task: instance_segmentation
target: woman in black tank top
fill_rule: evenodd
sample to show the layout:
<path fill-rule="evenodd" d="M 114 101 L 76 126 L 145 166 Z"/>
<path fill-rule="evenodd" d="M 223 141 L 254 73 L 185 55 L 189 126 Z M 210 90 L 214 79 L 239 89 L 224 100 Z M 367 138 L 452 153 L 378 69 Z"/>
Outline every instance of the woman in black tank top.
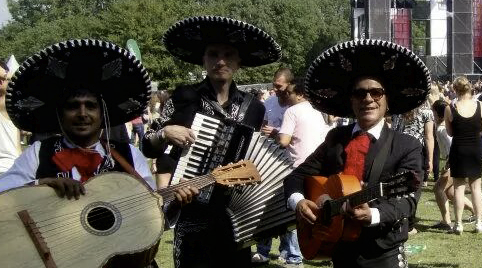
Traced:
<path fill-rule="evenodd" d="M 472 199 L 477 219 L 475 232 L 482 233 L 482 206 L 481 183 L 482 163 L 481 161 L 482 153 L 480 148 L 481 144 L 480 133 L 482 129 L 481 125 L 482 119 L 480 102 L 472 100 L 472 88 L 470 82 L 464 77 L 459 77 L 454 80 L 453 86 L 458 98 L 456 103 L 446 108 L 445 113 L 445 118 L 447 133 L 453 137 L 452 143 L 449 156 L 449 163 L 452 175 L 454 179 L 455 195 L 455 208 L 456 222 L 454 226 L 454 233 L 459 234 L 463 233 L 462 220 L 462 215 L 464 204 L 465 182 L 468 177 L 472 194 Z"/>

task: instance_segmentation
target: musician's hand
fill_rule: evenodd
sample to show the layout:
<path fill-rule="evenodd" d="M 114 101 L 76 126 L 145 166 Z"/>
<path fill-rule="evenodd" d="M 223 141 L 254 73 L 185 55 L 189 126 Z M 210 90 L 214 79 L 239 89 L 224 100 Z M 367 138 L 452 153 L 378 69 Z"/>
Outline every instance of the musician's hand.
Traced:
<path fill-rule="evenodd" d="M 164 133 L 164 137 L 175 145 L 182 147 L 187 147 L 192 144 L 193 144 L 196 137 L 194 134 L 194 132 L 190 129 L 186 127 L 175 125 L 171 125 L 169 126 L 165 126 L 163 129 Z"/>
<path fill-rule="evenodd" d="M 81 182 L 68 178 L 43 178 L 39 180 L 39 186 L 44 184 L 54 188 L 57 194 L 60 198 L 64 198 L 65 196 L 70 200 L 73 196 L 77 200 L 79 199 L 81 194 L 85 196 L 85 189 Z"/>
<path fill-rule="evenodd" d="M 181 207 L 190 203 L 191 203 L 192 199 L 199 194 L 199 190 L 196 187 L 192 186 L 188 186 L 181 188 L 177 189 L 175 193 L 174 194 L 176 198 L 177 204 L 181 206 Z"/>
<path fill-rule="evenodd" d="M 298 219 L 302 218 L 303 219 L 309 223 L 312 224 L 316 221 L 318 212 L 319 210 L 318 206 L 312 201 L 307 199 L 303 199 L 298 202 L 298 203 L 296 207 L 296 211 L 297 217 Z"/>
<path fill-rule="evenodd" d="M 277 134 L 278 132 L 279 131 L 275 128 L 271 126 L 266 125 L 262 127 L 261 130 L 262 133 L 268 136 L 272 136 Z"/>
<path fill-rule="evenodd" d="M 362 225 L 367 226 L 371 224 L 371 221 L 372 217 L 370 208 L 368 204 L 364 203 L 360 205 L 352 208 L 347 200 L 342 206 L 342 214 L 346 215 L 344 216 L 353 220 L 360 221 Z"/>

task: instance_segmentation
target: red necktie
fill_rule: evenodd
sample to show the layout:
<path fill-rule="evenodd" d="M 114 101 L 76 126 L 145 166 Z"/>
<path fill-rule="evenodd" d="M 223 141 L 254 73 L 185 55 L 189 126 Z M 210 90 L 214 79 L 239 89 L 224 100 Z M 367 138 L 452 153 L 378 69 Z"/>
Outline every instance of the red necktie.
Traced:
<path fill-rule="evenodd" d="M 365 132 L 360 132 L 360 135 L 355 134 L 355 136 L 348 144 L 345 149 L 346 156 L 346 161 L 344 169 L 342 174 L 351 175 L 355 175 L 361 182 L 363 179 L 365 161 L 365 157 L 368 151 L 370 144 L 370 139 L 369 135 Z"/>
<path fill-rule="evenodd" d="M 81 176 L 81 182 L 84 182 L 94 175 L 94 171 L 95 172 L 102 161 L 102 158 L 99 153 L 88 150 L 77 148 L 64 148 L 59 152 L 55 153 L 52 159 L 53 161 L 62 172 L 67 172 L 71 171 L 73 167 L 76 167 L 78 171 Z"/>

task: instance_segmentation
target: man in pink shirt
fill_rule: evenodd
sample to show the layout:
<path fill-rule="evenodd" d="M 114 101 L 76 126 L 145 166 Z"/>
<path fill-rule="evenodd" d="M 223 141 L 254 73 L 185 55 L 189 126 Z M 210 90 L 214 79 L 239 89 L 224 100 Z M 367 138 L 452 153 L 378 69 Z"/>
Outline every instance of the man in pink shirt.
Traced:
<path fill-rule="evenodd" d="M 304 95 L 303 85 L 300 83 L 289 85 L 285 91 L 280 94 L 280 99 L 288 105 L 289 107 L 284 114 L 282 124 L 278 136 L 278 140 L 281 146 L 287 147 L 294 161 L 294 167 L 300 165 L 324 140 L 326 135 L 330 128 L 320 111 L 314 109 Z"/>

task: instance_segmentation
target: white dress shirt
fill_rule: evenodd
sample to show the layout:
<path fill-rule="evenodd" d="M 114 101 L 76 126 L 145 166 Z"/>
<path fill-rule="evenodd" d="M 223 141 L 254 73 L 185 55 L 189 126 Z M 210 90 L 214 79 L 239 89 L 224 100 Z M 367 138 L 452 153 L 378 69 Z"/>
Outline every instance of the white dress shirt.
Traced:
<path fill-rule="evenodd" d="M 25 150 L 15 161 L 12 167 L 6 172 L 0 176 L 0 192 L 26 185 L 27 184 L 35 180 L 36 173 L 39 166 L 39 152 L 41 145 L 41 141 L 37 141 Z M 156 191 L 156 185 L 153 179 L 152 174 L 145 158 L 141 152 L 135 147 L 129 144 L 133 161 L 133 167 L 152 189 Z M 103 159 L 106 155 L 105 148 L 98 142 L 91 146 L 92 149 L 99 153 Z M 72 175 L 72 179 L 79 181 L 81 177 L 75 166 L 71 171 Z M 67 148 L 71 148 L 76 147 L 65 139 L 63 141 Z"/>

